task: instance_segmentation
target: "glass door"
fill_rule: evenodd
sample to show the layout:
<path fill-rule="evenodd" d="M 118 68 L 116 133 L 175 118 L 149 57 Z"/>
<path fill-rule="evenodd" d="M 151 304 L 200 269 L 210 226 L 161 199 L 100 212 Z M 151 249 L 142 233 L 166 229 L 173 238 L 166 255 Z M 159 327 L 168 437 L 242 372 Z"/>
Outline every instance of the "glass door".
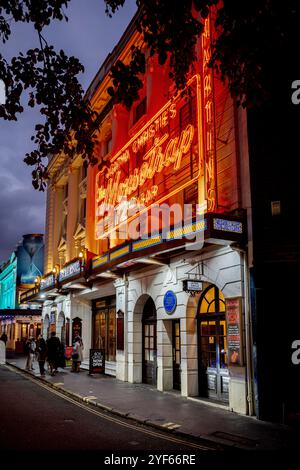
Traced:
<path fill-rule="evenodd" d="M 200 325 L 200 330 L 199 334 L 200 338 L 200 362 L 199 381 L 200 395 L 223 402 L 228 402 L 229 396 L 229 380 L 227 360 L 226 327 L 225 317 L 218 317 L 220 318 L 209 319 L 201 318 Z"/>
<path fill-rule="evenodd" d="M 156 310 L 155 305 L 152 298 L 150 296 L 144 306 L 142 321 L 142 382 L 152 385 L 156 385 L 157 381 L 157 353 L 156 330 L 156 326 L 157 322 L 156 317 Z"/>
<path fill-rule="evenodd" d="M 152 385 L 156 385 L 156 322 L 143 322 L 143 382 Z"/>
<path fill-rule="evenodd" d="M 173 361 L 173 388 L 177 390 L 181 390 L 181 362 L 180 339 L 180 320 L 176 320 L 172 322 L 172 333 Z"/>

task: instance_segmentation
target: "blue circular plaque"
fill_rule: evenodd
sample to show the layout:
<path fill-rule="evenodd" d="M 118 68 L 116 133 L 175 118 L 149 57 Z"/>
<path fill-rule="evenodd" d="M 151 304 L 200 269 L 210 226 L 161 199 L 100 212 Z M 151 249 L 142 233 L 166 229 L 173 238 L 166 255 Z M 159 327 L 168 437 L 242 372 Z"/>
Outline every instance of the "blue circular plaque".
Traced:
<path fill-rule="evenodd" d="M 177 304 L 177 299 L 176 294 L 172 291 L 170 290 L 166 292 L 164 296 L 164 302 L 163 300 L 165 310 L 167 314 L 171 314 L 175 311 Z"/>

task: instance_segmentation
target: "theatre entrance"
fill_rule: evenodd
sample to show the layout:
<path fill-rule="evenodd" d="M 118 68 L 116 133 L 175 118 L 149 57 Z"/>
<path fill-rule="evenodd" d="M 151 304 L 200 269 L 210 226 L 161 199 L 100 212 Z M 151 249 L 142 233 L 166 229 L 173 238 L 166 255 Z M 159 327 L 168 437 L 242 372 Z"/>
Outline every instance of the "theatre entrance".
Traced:
<path fill-rule="evenodd" d="M 142 352 L 143 350 L 142 359 L 142 379 L 143 383 L 144 383 L 156 386 L 157 382 L 157 344 L 156 335 L 157 325 L 156 310 L 155 305 L 153 300 L 150 296 L 146 302 L 144 308 L 142 318 Z"/>
<path fill-rule="evenodd" d="M 227 354 L 226 329 L 225 304 L 225 300 L 221 291 L 215 285 L 209 285 L 203 292 L 200 298 L 198 308 L 198 349 L 199 371 L 199 395 L 214 401 L 218 401 L 226 403 L 229 401 L 229 380 Z"/>

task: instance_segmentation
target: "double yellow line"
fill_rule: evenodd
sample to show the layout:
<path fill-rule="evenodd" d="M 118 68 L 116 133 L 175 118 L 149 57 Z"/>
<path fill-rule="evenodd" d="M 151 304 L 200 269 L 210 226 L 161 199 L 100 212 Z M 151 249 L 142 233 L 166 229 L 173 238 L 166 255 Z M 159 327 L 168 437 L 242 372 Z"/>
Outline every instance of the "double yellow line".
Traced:
<path fill-rule="evenodd" d="M 77 401 L 66 395 L 62 392 L 55 390 L 51 387 L 25 374 L 21 371 L 7 365 L 6 366 L 8 369 L 26 378 L 42 388 L 84 410 L 103 419 L 132 430 L 134 430 L 150 436 L 162 439 L 178 444 L 184 445 L 190 447 L 194 449 L 203 450 L 214 450 L 214 447 L 206 447 L 205 445 L 193 443 L 170 435 L 171 436 L 152 430 L 143 428 L 142 425 L 136 425 L 128 423 L 124 421 L 113 416 L 107 414 L 107 412 L 102 412 L 94 409 L 84 404 Z"/>

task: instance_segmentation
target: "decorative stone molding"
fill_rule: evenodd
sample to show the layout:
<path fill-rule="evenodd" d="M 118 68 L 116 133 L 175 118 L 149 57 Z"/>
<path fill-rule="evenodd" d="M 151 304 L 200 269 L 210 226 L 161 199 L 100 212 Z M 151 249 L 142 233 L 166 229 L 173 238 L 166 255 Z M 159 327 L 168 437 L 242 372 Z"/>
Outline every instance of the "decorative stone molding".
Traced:
<path fill-rule="evenodd" d="M 87 195 L 87 177 L 86 177 L 80 182 L 79 187 L 79 194 L 81 199 L 85 199 Z"/>

